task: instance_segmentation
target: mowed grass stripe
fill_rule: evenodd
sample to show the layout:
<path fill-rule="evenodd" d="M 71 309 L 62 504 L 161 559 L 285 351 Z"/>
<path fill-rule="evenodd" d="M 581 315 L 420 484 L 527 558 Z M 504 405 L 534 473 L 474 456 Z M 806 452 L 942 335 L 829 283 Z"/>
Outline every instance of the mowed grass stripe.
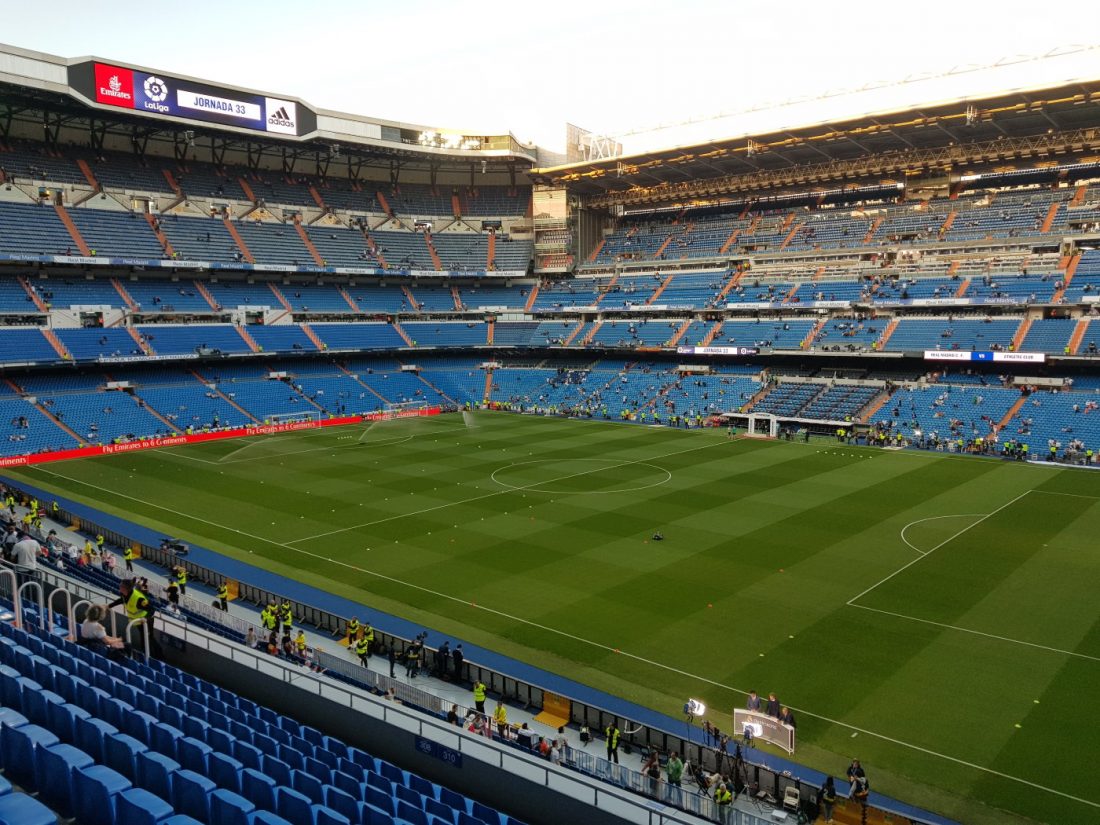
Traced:
<path fill-rule="evenodd" d="M 876 788 L 979 823 L 985 808 L 962 798 L 981 770 L 943 761 L 967 752 L 1000 759 L 1016 740 L 999 732 L 1018 707 L 1015 693 L 982 706 L 985 667 L 1008 692 L 1013 684 L 985 639 L 957 642 L 958 633 L 853 609 L 844 602 L 915 557 L 896 537 L 902 525 L 959 501 L 968 510 L 987 513 L 1035 483 L 1097 492 L 1093 483 L 1065 484 L 1057 471 L 948 457 L 760 442 L 726 442 L 722 434 L 487 415 L 486 426 L 456 434 L 421 436 L 387 448 L 317 450 L 288 461 L 285 457 L 209 468 L 177 458 L 155 458 L 148 475 L 164 478 L 174 497 L 167 506 L 224 524 L 216 527 L 117 498 L 110 502 L 123 516 L 144 513 L 173 532 L 215 533 L 220 540 L 200 542 L 235 553 L 254 548 L 275 571 L 497 649 L 670 713 L 684 695 L 713 696 L 714 722 L 728 726 L 726 713 L 742 688 L 779 689 L 784 700 L 807 711 L 800 717 L 800 758 L 836 773 L 851 755 L 853 725 L 861 730 L 858 754 L 875 762 Z M 513 492 L 461 504 L 450 498 L 488 491 L 492 469 L 529 459 L 607 458 L 609 453 L 668 467 L 674 479 L 647 491 L 605 495 Z M 264 543 L 309 534 L 314 524 L 353 525 L 367 511 L 406 513 L 402 518 L 308 546 L 321 560 Z M 1060 799 L 1037 788 L 998 780 L 990 800 L 1000 807 L 1031 813 L 1037 799 Z M 951 703 L 948 716 L 906 712 L 927 679 L 938 680 L 930 706 Z M 128 479 L 126 456 L 113 478 L 120 493 L 146 498 L 149 478 Z M 717 446 L 668 460 L 651 457 L 700 440 Z M 943 729 L 961 719 L 982 743 L 971 747 Z M 1041 669 L 1020 682 L 1037 692 L 1055 676 Z M 414 515 L 406 502 L 449 502 L 448 508 Z M 1074 741 L 1063 738 L 1053 761 L 1075 758 Z M 1090 810 L 1081 803 L 1059 801 L 1050 810 Z M 607 487 L 613 475 L 592 475 L 587 486 Z M 904 744 L 939 740 L 923 754 Z M 1029 782 L 1033 775 L 1023 763 L 1012 775 Z M 1086 691 L 1069 673 L 1063 690 Z M 667 541 L 649 542 L 652 529 L 663 529 Z M 1008 660 L 1013 667 L 1030 667 L 1027 657 Z M 382 507 L 377 496 L 406 500 Z M 939 683 L 973 695 L 960 699 Z M 257 541 L 233 532 L 232 528 L 256 533 Z"/>

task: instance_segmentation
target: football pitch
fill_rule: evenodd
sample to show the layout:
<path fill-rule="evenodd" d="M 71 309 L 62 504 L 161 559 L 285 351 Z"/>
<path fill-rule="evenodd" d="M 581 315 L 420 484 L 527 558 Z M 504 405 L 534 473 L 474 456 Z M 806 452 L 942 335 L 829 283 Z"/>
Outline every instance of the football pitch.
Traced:
<path fill-rule="evenodd" d="M 825 440 L 807 444 L 731 439 L 721 430 L 679 431 L 663 428 L 479 413 L 204 444 L 10 470 L 8 474 L 353 600 L 409 619 L 434 629 L 432 640 L 457 636 L 675 716 L 688 696 L 706 701 L 712 721 L 724 730 L 749 689 L 776 693 L 798 718 L 798 761 L 841 776 L 851 756 L 862 759 L 874 789 L 970 823 L 1100 822 L 1100 722 L 1095 708 L 1100 674 L 1100 474 L 930 453 L 855 448 Z"/>

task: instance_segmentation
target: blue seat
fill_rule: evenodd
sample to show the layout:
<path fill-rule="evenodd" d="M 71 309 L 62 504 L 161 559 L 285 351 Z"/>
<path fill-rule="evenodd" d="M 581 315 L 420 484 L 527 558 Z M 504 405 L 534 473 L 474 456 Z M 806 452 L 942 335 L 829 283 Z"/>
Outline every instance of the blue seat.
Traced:
<path fill-rule="evenodd" d="M 403 785 L 395 785 L 395 796 L 399 801 L 403 801 L 418 809 L 423 809 L 423 804 L 421 795 L 410 788 Z"/>
<path fill-rule="evenodd" d="M 201 774 L 207 773 L 209 756 L 213 753 L 213 748 L 203 742 L 189 736 L 185 736 L 177 744 L 177 756 L 181 766 Z"/>
<path fill-rule="evenodd" d="M 73 774 L 73 795 L 76 818 L 80 825 L 115 825 L 115 797 L 132 786 L 130 781 L 120 774 L 102 765 L 92 765 L 85 768 L 77 769 Z"/>
<path fill-rule="evenodd" d="M 397 807 L 397 814 L 398 818 L 407 822 L 411 825 L 428 825 L 428 819 L 426 814 L 420 809 L 402 800 L 398 800 Z"/>
<path fill-rule="evenodd" d="M 320 763 L 331 770 L 339 767 L 339 757 L 332 753 L 322 748 L 315 748 L 314 752 L 313 761 Z M 315 772 L 311 769 L 307 769 L 312 773 Z M 309 758 L 307 756 L 307 763 Z"/>
<path fill-rule="evenodd" d="M 102 696 L 93 688 L 93 695 L 98 697 L 96 714 L 117 727 L 122 728 L 128 718 L 136 712 L 134 706 L 112 696 Z M 127 731 L 137 738 L 147 737 L 147 726 L 156 720 L 152 714 L 141 711 L 142 717 L 134 723 L 141 726 L 139 730 Z"/>
<path fill-rule="evenodd" d="M 71 744 L 75 744 L 77 740 L 76 729 L 76 717 L 86 719 L 92 717 L 87 711 L 73 704 L 67 702 L 63 704 L 50 704 L 47 709 L 48 727 L 56 733 L 62 741 Z"/>
<path fill-rule="evenodd" d="M 432 799 L 437 799 L 437 787 L 430 781 L 420 776 L 414 774 L 410 774 L 407 781 L 407 786 L 418 793 L 422 796 Z"/>
<path fill-rule="evenodd" d="M 160 722 L 178 729 L 182 729 L 187 714 L 181 709 L 166 703 L 161 706 L 158 716 Z"/>
<path fill-rule="evenodd" d="M 333 759 L 334 766 L 329 766 L 325 761 L 312 757 L 306 756 L 303 761 L 304 766 L 302 770 L 321 781 L 324 784 L 330 784 L 332 771 L 338 760 Z"/>
<path fill-rule="evenodd" d="M 217 787 L 216 783 L 205 776 L 185 768 L 173 775 L 173 787 L 172 804 L 177 812 L 193 817 L 201 822 L 209 822 L 209 796 Z"/>
<path fill-rule="evenodd" d="M 87 754 L 68 744 L 58 744 L 49 747 L 36 749 L 36 763 L 35 768 L 40 797 L 51 804 L 64 818 L 73 816 L 72 797 L 73 790 L 72 777 L 74 770 L 94 764 L 94 760 Z"/>
<path fill-rule="evenodd" d="M 293 769 L 304 770 L 304 754 L 292 745 L 285 745 L 279 744 L 277 752 L 278 758 L 288 764 Z"/>
<path fill-rule="evenodd" d="M 424 798 L 424 810 L 426 814 L 453 825 L 456 814 L 454 810 L 443 803 L 431 798 Z"/>
<path fill-rule="evenodd" d="M 254 733 L 252 739 L 252 744 L 256 747 L 263 753 L 275 753 L 276 747 L 279 743 L 273 738 L 265 734 L 258 733 Z"/>
<path fill-rule="evenodd" d="M 439 801 L 451 808 L 457 811 L 468 814 L 471 812 L 470 800 L 466 797 L 445 787 L 441 787 L 439 793 Z"/>
<path fill-rule="evenodd" d="M 102 763 L 133 781 L 136 777 L 136 760 L 138 755 L 148 750 L 147 746 L 131 736 L 121 733 L 115 733 L 103 738 L 103 754 Z"/>
<path fill-rule="evenodd" d="M 136 772 L 135 785 L 165 800 L 170 800 L 172 796 L 172 777 L 180 768 L 179 763 L 164 754 L 154 751 L 144 751 L 136 755 L 135 766 Z"/>
<path fill-rule="evenodd" d="M 0 775 L 0 796 L 6 795 L 12 792 L 12 783 Z"/>
<path fill-rule="evenodd" d="M 186 815 L 180 814 L 174 814 L 174 815 L 162 821 L 160 825 L 204 825 L 205 820 L 200 821 Z"/>
<path fill-rule="evenodd" d="M 203 740 L 216 751 L 227 754 L 233 753 L 234 740 L 232 736 L 224 730 L 212 725 L 206 736 Z"/>
<path fill-rule="evenodd" d="M 323 804 L 324 800 L 323 783 L 315 777 L 303 771 L 293 770 L 291 776 L 291 787 L 295 790 L 305 795 L 313 802 L 317 804 Z"/>
<path fill-rule="evenodd" d="M 239 795 L 224 789 L 218 789 L 210 794 L 210 825 L 249 825 L 249 815 L 256 807 L 251 801 Z"/>
<path fill-rule="evenodd" d="M 324 787 L 325 806 L 335 811 L 352 822 L 358 822 L 361 818 L 360 804 L 356 798 L 334 786 L 329 785 Z"/>
<path fill-rule="evenodd" d="M 256 769 L 260 769 L 262 752 L 253 745 L 238 740 L 234 743 L 232 751 L 233 756 L 245 766 Z"/>
<path fill-rule="evenodd" d="M 157 825 L 175 813 L 170 804 L 163 799 L 141 788 L 134 788 L 121 792 L 116 798 L 116 825 Z"/>
<path fill-rule="evenodd" d="M 314 805 L 312 811 L 314 819 L 314 825 L 351 825 L 359 820 L 351 820 L 334 810 L 322 805 Z"/>
<path fill-rule="evenodd" d="M 141 741 L 151 742 L 151 728 L 156 725 L 158 720 L 149 714 L 131 709 L 122 715 L 117 722 L 112 722 L 125 732 Z M 117 705 L 123 705 L 119 701 Z"/>
<path fill-rule="evenodd" d="M 208 736 L 213 729 L 208 722 L 190 714 L 184 721 L 183 726 L 184 733 L 188 736 L 201 741 L 205 742 Z"/>
<path fill-rule="evenodd" d="M 294 825 L 313 825 L 312 801 L 307 796 L 291 788 L 280 787 L 277 791 L 277 813 Z"/>
<path fill-rule="evenodd" d="M 25 794 L 19 793 L 10 793 L 0 798 L 0 825 L 56 825 L 57 817 L 47 806 Z"/>
<path fill-rule="evenodd" d="M 210 754 L 208 762 L 208 775 L 219 787 L 239 793 L 241 789 L 240 776 L 244 766 L 238 760 L 217 752 Z"/>
<path fill-rule="evenodd" d="M 353 747 L 348 747 L 348 759 L 365 770 L 377 772 L 377 760 L 372 755 Z"/>
<path fill-rule="evenodd" d="M 355 776 L 338 770 L 332 772 L 332 785 L 341 791 L 357 799 L 362 799 L 364 796 L 364 790 L 365 784 L 360 777 L 358 780 Z M 362 772 L 359 768 L 359 776 L 362 777 Z"/>
<path fill-rule="evenodd" d="M 394 819 L 390 814 L 374 806 L 367 804 L 363 809 L 366 816 L 366 821 L 367 825 L 394 825 Z"/>
<path fill-rule="evenodd" d="M 276 810 L 276 780 L 253 768 L 245 768 L 241 775 L 241 795 L 253 803 L 256 808 L 270 810 Z"/>
<path fill-rule="evenodd" d="M 391 817 L 396 816 L 396 803 L 392 795 L 385 792 L 374 786 L 366 785 L 365 792 L 364 801 L 368 804 L 386 813 Z"/>
<path fill-rule="evenodd" d="M 13 728 L 28 724 L 29 720 L 22 714 L 11 707 L 0 707 L 0 737 L 2 737 L 4 728 L 11 727 Z"/>
<path fill-rule="evenodd" d="M 0 753 L 6 775 L 14 782 L 30 792 L 38 789 L 35 774 L 36 756 L 36 749 L 49 747 L 59 743 L 58 737 L 47 729 L 34 724 L 29 724 L 11 728 L 5 727 L 0 742 Z"/>
<path fill-rule="evenodd" d="M 100 764 L 105 761 L 105 739 L 120 732 L 114 725 L 94 716 L 86 718 L 75 717 L 76 746 L 90 755 Z"/>
<path fill-rule="evenodd" d="M 397 785 L 405 785 L 406 781 L 405 772 L 385 760 L 378 760 L 378 772 L 384 777 Z"/>
<path fill-rule="evenodd" d="M 264 754 L 262 760 L 262 771 L 273 779 L 278 784 L 284 786 L 289 786 L 291 782 L 291 766 L 285 762 L 269 754 Z"/>
<path fill-rule="evenodd" d="M 292 825 L 287 820 L 280 816 L 269 811 L 257 811 L 250 815 L 250 825 Z"/>
<path fill-rule="evenodd" d="M 177 744 L 184 736 L 183 730 L 161 722 L 152 725 L 150 730 L 152 735 L 151 744 L 152 748 L 175 759 L 177 755 Z"/>
<path fill-rule="evenodd" d="M 384 793 L 388 796 L 394 796 L 393 783 L 381 775 L 370 770 L 366 776 L 366 782 L 371 787 L 376 788 Z"/>
<path fill-rule="evenodd" d="M 23 696 L 23 703 L 20 707 L 22 711 L 32 723 L 44 726 L 49 724 L 50 704 L 62 705 L 66 702 L 61 695 L 47 689 L 32 692 L 24 689 Z"/>
<path fill-rule="evenodd" d="M 484 821 L 465 812 L 459 811 L 456 820 L 456 825 L 488 825 Z"/>
<path fill-rule="evenodd" d="M 477 801 L 473 801 L 472 806 L 471 814 L 475 817 L 482 820 L 489 825 L 501 825 L 501 821 L 500 814 L 495 810 Z"/>

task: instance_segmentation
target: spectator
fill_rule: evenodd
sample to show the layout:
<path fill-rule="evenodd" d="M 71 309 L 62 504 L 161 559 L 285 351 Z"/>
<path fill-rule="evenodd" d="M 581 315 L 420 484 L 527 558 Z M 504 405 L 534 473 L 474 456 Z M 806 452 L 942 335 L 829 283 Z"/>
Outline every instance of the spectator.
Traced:
<path fill-rule="evenodd" d="M 673 752 L 668 759 L 666 764 L 667 780 L 669 788 L 669 797 L 668 801 L 673 804 L 681 804 L 681 785 L 684 765 L 678 752 Z"/>
<path fill-rule="evenodd" d="M 819 791 L 817 799 L 820 810 L 825 819 L 826 825 L 833 823 L 833 811 L 836 801 L 836 792 L 833 776 L 828 776 L 823 787 Z"/>
<path fill-rule="evenodd" d="M 83 621 L 80 626 L 79 637 L 79 643 L 94 647 L 101 647 L 110 652 L 123 650 L 125 646 L 121 638 L 108 635 L 102 623 L 107 611 L 102 605 L 92 605 L 88 610 Z"/>
<path fill-rule="evenodd" d="M 496 725 L 499 737 L 504 742 L 507 738 L 507 713 L 503 701 L 498 700 L 493 715 L 493 720 Z"/>
<path fill-rule="evenodd" d="M 767 703 L 765 709 L 765 714 L 774 718 L 778 718 L 780 714 L 780 704 L 774 692 L 769 693 Z"/>

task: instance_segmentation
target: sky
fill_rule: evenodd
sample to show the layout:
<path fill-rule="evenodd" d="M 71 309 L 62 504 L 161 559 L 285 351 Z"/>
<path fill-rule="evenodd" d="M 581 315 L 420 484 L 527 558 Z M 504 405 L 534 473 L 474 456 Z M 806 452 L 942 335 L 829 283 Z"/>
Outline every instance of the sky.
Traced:
<path fill-rule="evenodd" d="M 618 135 L 629 152 L 938 101 L 1100 75 L 1100 44 L 1094 3 L 1064 0 L 932 0 L 861 3 L 693 0 L 515 3 L 393 2 L 328 0 L 324 2 L 190 0 L 186 3 L 123 0 L 22 3 L 5 0 L 2 42 L 66 57 L 91 55 L 157 70 L 298 97 L 320 108 L 476 134 L 513 133 L 518 139 L 563 151 L 567 120 L 599 134 Z M 1012 62 L 997 70 L 964 71 L 1020 55 L 1035 57 L 1055 51 L 1063 56 Z M 901 81 L 952 72 L 946 80 Z M 835 94 L 869 85 L 879 87 L 869 93 Z"/>

